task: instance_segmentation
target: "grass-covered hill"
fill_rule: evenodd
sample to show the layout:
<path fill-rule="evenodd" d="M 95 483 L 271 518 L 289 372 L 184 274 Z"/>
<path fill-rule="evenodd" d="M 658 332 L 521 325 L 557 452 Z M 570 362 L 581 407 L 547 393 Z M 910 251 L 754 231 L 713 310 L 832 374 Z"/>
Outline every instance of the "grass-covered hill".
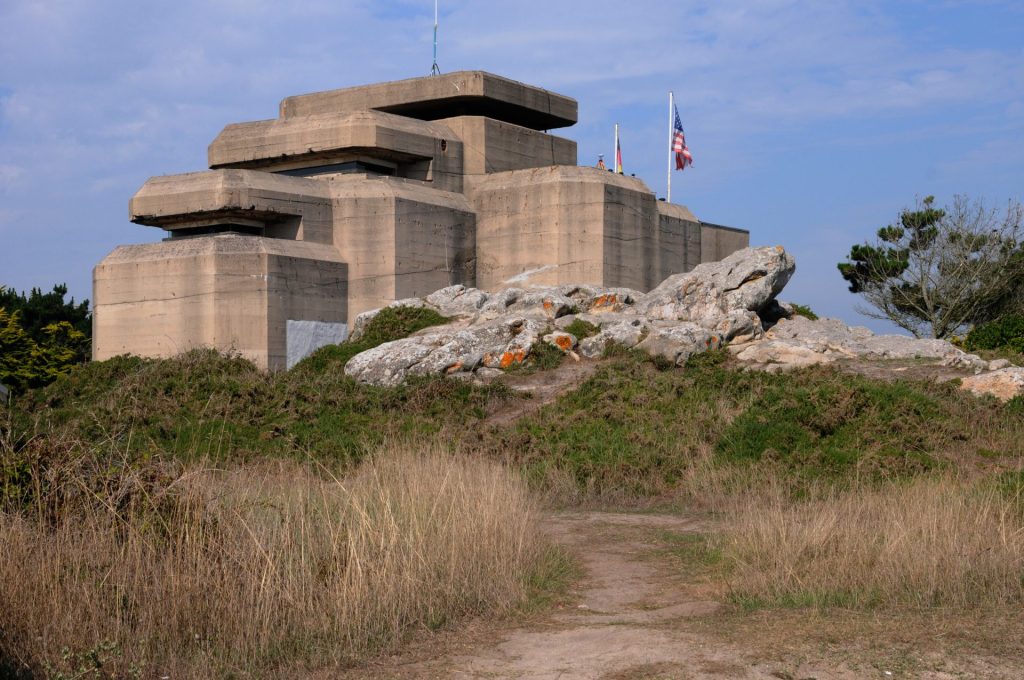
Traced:
<path fill-rule="evenodd" d="M 669 492 L 698 459 L 720 465 L 776 464 L 800 477 L 855 475 L 859 478 L 903 476 L 947 466 L 1000 465 L 1024 453 L 1024 406 L 1018 398 L 1004 405 L 960 392 L 955 384 L 871 379 L 829 367 L 781 374 L 741 371 L 721 352 L 697 356 L 682 370 L 657 365 L 638 353 L 612 352 L 590 377 L 539 409 L 524 409 L 522 418 L 491 418 L 530 402 L 531 393 L 509 389 L 501 380 L 484 385 L 455 380 L 423 379 L 398 388 L 363 387 L 344 375 L 344 362 L 358 351 L 442 320 L 431 312 L 401 308 L 380 315 L 360 342 L 325 348 L 286 373 L 265 374 L 243 359 L 202 350 L 163 360 L 123 357 L 85 365 L 52 385 L 18 398 L 4 426 L 6 496 L 17 496 L 24 465 L 50 466 L 68 459 L 86 459 L 132 465 L 155 461 L 242 461 L 264 456 L 350 466 L 385 441 L 439 438 L 457 449 L 487 454 L 524 470 L 533 483 L 543 488 L 552 477 L 571 480 L 591 493 L 642 497 Z M 557 370 L 558 358 L 542 357 L 546 370 Z"/>
<path fill-rule="evenodd" d="M 699 355 L 680 368 L 614 348 L 584 372 L 557 351 L 545 351 L 515 374 L 487 383 L 432 377 L 392 389 L 361 386 L 343 374 L 344 363 L 357 352 L 444 320 L 432 312 L 397 307 L 379 314 L 358 342 L 325 348 L 289 371 L 266 375 L 241 358 L 201 350 L 163 361 L 125 357 L 83 365 L 51 385 L 19 396 L 0 419 L 0 611 L 0 677 L 148 677 L 173 667 L 186 676 L 261 677 L 356 662 L 398 645 L 412 630 L 435 630 L 472 615 L 511 615 L 542 603 L 572 572 L 569 558 L 546 544 L 538 527 L 538 498 L 557 505 L 703 507 L 740 518 L 714 549 L 737 603 L 745 607 L 828 605 L 881 607 L 919 600 L 942 604 L 1024 601 L 1021 539 L 986 547 L 986 581 L 976 581 L 977 563 L 962 563 L 963 579 L 920 587 L 893 563 L 901 549 L 941 562 L 951 551 L 939 545 L 943 508 L 966 507 L 945 532 L 955 543 L 974 507 L 996 508 L 978 536 L 1019 536 L 1024 445 L 1024 402 L 973 397 L 950 382 L 898 379 L 914 371 L 876 370 L 877 379 L 832 366 L 775 374 L 741 370 L 724 351 Z M 846 572 L 834 562 L 846 548 L 811 546 L 816 537 L 789 531 L 791 562 L 762 562 L 781 540 L 764 518 L 799 523 L 854 512 L 871 520 L 844 539 L 865 549 Z M 933 509 L 935 520 L 912 537 L 886 538 L 888 518 L 897 518 L 903 531 L 921 512 L 902 505 L 895 488 Z M 580 374 L 552 393 L 529 390 L 552 376 Z M 820 573 L 805 573 L 809 551 L 833 556 Z M 875 579 L 872 568 L 891 565 Z"/>

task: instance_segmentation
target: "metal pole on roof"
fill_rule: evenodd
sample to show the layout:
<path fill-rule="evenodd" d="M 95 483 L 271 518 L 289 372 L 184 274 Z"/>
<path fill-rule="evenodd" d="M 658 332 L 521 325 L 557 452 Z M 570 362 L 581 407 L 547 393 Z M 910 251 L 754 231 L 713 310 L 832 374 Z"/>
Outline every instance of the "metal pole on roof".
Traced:
<path fill-rule="evenodd" d="M 431 75 L 440 75 L 440 70 L 437 61 L 437 47 L 438 43 L 437 39 L 438 31 L 438 0 L 435 0 L 435 14 L 433 48 L 433 62 L 431 70 Z"/>
<path fill-rule="evenodd" d="M 666 202 L 671 204 L 671 180 L 673 167 L 672 163 L 673 157 L 674 135 L 674 95 L 672 91 L 669 92 L 669 123 L 668 127 L 669 133 L 667 176 L 667 185 Z"/>

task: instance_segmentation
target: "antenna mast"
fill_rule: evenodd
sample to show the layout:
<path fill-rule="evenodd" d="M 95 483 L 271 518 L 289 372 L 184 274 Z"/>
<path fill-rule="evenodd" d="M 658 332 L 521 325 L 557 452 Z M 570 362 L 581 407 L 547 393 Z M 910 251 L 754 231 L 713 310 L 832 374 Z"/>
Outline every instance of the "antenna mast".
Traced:
<path fill-rule="evenodd" d="M 433 50 L 433 62 L 431 70 L 431 75 L 440 75 L 440 70 L 437 61 L 437 45 L 438 23 L 438 0 L 435 0 L 435 6 Z"/>

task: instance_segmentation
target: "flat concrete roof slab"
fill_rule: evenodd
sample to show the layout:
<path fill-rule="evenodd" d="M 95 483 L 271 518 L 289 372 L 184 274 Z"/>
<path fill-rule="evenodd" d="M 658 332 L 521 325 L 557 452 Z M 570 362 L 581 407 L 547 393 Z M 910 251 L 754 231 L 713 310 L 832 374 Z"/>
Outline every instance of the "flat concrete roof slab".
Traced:
<path fill-rule="evenodd" d="M 429 159 L 435 154 L 435 140 L 446 139 L 456 143 L 451 130 L 442 124 L 409 119 L 377 111 L 365 110 L 356 112 L 321 114 L 299 118 L 270 120 L 228 125 L 208 147 L 208 160 L 211 168 L 234 167 L 257 167 L 298 157 L 322 155 L 349 149 L 372 149 L 378 154 L 389 151 L 399 157 Z"/>
<path fill-rule="evenodd" d="M 241 215 L 248 213 L 258 217 L 273 216 L 301 216 L 308 205 L 318 201 L 325 205 L 330 201 L 329 186 L 313 180 L 242 169 L 220 169 L 185 174 L 151 177 L 129 201 L 129 218 L 133 223 L 166 228 L 183 219 L 207 214 L 234 213 Z"/>
<path fill-rule="evenodd" d="M 284 98 L 280 106 L 280 118 L 292 118 L 332 112 L 346 112 L 371 109 L 424 120 L 431 120 L 466 115 L 484 116 L 538 130 L 550 130 L 573 125 L 578 120 L 578 105 L 576 99 L 482 71 L 461 71 L 452 73 L 327 91 Z"/>

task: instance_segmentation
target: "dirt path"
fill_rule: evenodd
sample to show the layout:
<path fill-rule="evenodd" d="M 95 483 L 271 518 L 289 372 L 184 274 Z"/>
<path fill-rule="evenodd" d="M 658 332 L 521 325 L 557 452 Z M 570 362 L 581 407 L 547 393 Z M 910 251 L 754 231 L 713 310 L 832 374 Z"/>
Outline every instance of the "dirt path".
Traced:
<path fill-rule="evenodd" d="M 488 415 L 486 422 L 496 426 L 508 425 L 554 401 L 560 396 L 576 388 L 595 373 L 602 361 L 573 361 L 567 358 L 558 370 L 538 371 L 519 375 L 512 373 L 500 378 L 511 390 L 530 397 L 502 404 L 500 409 Z"/>
<path fill-rule="evenodd" d="M 692 532 L 701 527 L 693 520 L 665 516 L 597 513 L 559 515 L 549 525 L 555 538 L 579 554 L 586 576 L 578 593 L 579 603 L 556 614 L 544 630 L 514 630 L 495 646 L 473 655 L 452 659 L 449 669 L 453 678 L 535 678 L 540 679 L 666 677 L 686 671 L 689 677 L 703 677 L 688 672 L 708 667 L 718 678 L 722 669 L 738 670 L 724 654 L 707 649 L 698 639 L 675 632 L 664 624 L 680 618 L 712 613 L 719 605 L 713 601 L 696 599 L 659 571 L 659 565 L 647 555 L 653 547 L 639 536 L 653 530 Z"/>
<path fill-rule="evenodd" d="M 663 678 L 760 678 L 776 680 L 782 676 L 748 666 L 741 653 L 724 645 L 710 645 L 701 635 L 682 631 L 679 621 L 713 614 L 721 604 L 705 598 L 651 554 L 657 547 L 651 539 L 660 532 L 676 535 L 700 531 L 703 525 L 696 519 L 662 515 L 601 513 L 573 513 L 554 516 L 548 525 L 553 538 L 573 550 L 580 559 L 586 574 L 569 603 L 544 622 L 504 631 L 494 639 L 444 658 L 407 664 L 377 677 L 428 678 L 535 678 L 539 680 Z"/>
<path fill-rule="evenodd" d="M 564 604 L 548 617 L 522 624 L 455 631 L 428 642 L 401 658 L 383 659 L 346 677 L 425 680 L 430 679 L 655 680 L 744 678 L 770 680 L 852 680 L 862 678 L 924 678 L 935 680 L 970 677 L 1017 678 L 1020 666 L 1008 657 L 958 652 L 950 655 L 931 624 L 899 617 L 887 622 L 847 616 L 822 620 L 800 610 L 746 614 L 728 611 L 721 603 L 723 594 L 689 571 L 671 549 L 710 529 L 703 520 L 690 516 L 592 512 L 557 514 L 548 521 L 550 535 L 578 555 L 585 574 Z"/>

